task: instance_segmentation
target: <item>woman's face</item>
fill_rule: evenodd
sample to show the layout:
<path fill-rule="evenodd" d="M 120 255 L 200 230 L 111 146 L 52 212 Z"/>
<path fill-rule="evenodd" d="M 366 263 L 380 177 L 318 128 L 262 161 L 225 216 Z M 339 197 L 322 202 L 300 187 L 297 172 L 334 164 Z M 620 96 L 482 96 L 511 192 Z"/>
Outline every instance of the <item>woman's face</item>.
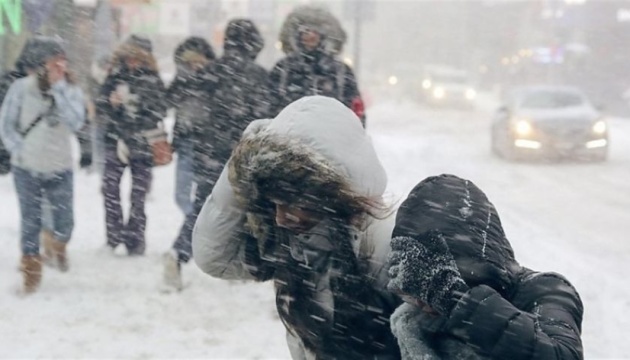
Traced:
<path fill-rule="evenodd" d="M 128 57 L 125 59 L 125 63 L 128 69 L 132 70 L 136 70 L 140 68 L 142 65 L 142 61 L 134 57 Z"/>
<path fill-rule="evenodd" d="M 316 49 L 319 45 L 321 38 L 320 34 L 315 31 L 311 30 L 306 30 L 301 33 L 300 39 L 305 49 L 310 51 Z"/>
<path fill-rule="evenodd" d="M 297 233 L 302 233 L 311 229 L 323 219 L 323 215 L 313 210 L 303 207 L 297 206 L 278 200 L 272 200 L 272 202 L 275 206 L 275 221 L 277 226 L 288 229 Z"/>
<path fill-rule="evenodd" d="M 44 65 L 47 71 L 50 72 L 58 72 L 64 74 L 66 73 L 67 69 L 67 63 L 68 65 L 67 58 L 63 55 L 57 55 L 47 59 Z"/>

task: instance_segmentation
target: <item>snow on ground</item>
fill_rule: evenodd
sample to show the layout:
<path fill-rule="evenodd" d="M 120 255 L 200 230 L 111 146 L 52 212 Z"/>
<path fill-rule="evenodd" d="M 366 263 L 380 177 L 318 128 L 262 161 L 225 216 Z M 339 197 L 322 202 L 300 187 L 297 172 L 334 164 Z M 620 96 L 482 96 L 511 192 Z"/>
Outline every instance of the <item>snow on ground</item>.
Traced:
<path fill-rule="evenodd" d="M 107 255 L 101 251 L 105 242 L 102 199 L 98 176 L 79 171 L 76 176 L 76 231 L 69 249 L 72 262 L 71 272 L 64 274 L 46 269 L 40 292 L 27 299 L 14 295 L 19 284 L 18 259 L 19 216 L 11 177 L 0 177 L 0 237 L 5 245 L 0 260 L 0 357 L 12 358 L 151 359 L 157 358 L 270 359 L 288 358 L 283 327 L 275 313 L 272 285 L 221 281 L 204 276 L 193 263 L 184 267 L 186 289 L 181 293 L 160 292 L 161 254 L 168 249 L 183 219 L 173 201 L 174 167 L 157 168 L 151 199 L 148 203 L 148 251 L 144 258 Z M 486 111 L 468 112 L 428 110 L 407 102 L 382 102 L 369 109 L 369 130 L 388 173 L 390 198 L 400 201 L 415 184 L 425 177 L 442 173 L 452 173 L 471 179 L 485 191 L 497 207 L 520 263 L 536 270 L 561 272 L 573 282 L 585 303 L 583 330 L 586 359 L 627 358 L 630 351 L 630 317 L 630 291 L 625 264 L 630 254 L 630 181 L 630 120 L 612 119 L 612 147 L 609 161 L 601 164 L 566 162 L 558 164 L 538 163 L 509 163 L 491 156 L 489 142 L 490 115 Z"/>

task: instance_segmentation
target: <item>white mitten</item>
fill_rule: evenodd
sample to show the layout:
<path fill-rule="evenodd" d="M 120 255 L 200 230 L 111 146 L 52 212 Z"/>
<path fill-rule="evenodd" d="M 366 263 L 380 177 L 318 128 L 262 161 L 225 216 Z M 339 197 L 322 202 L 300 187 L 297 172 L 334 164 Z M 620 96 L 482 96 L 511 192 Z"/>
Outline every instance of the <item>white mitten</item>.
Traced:
<path fill-rule="evenodd" d="M 124 141 L 120 139 L 118 139 L 117 146 L 117 156 L 120 161 L 124 164 L 129 164 L 129 158 L 130 152 L 128 147 Z"/>

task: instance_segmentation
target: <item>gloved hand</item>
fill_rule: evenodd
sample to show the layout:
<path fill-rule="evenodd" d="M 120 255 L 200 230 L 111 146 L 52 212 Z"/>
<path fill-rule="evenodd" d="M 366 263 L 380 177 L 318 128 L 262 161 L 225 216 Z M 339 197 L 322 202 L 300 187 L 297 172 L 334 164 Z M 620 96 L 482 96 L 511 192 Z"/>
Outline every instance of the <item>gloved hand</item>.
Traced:
<path fill-rule="evenodd" d="M 85 168 L 89 168 L 92 164 L 92 155 L 87 153 L 83 154 L 81 154 L 80 163 L 80 168 L 85 169 Z"/>
<path fill-rule="evenodd" d="M 129 164 L 129 158 L 130 152 L 128 147 L 124 141 L 120 139 L 119 139 L 117 143 L 117 156 L 120 161 L 124 164 Z"/>
<path fill-rule="evenodd" d="M 387 288 L 394 293 L 411 296 L 427 304 L 441 314 L 448 315 L 461 297 L 469 288 L 463 280 L 442 234 L 436 231 L 430 231 L 413 237 L 395 237 L 391 242 L 392 251 L 389 256 L 389 272 L 390 280 Z"/>

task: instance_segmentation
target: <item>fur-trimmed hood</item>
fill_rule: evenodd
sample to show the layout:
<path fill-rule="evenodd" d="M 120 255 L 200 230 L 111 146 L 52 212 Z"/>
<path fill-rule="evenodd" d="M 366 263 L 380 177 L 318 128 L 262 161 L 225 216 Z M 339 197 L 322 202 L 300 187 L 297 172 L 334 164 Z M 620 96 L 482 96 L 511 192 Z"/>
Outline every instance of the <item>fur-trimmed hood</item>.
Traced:
<path fill-rule="evenodd" d="M 370 138 L 362 127 L 360 121 L 353 112 L 337 100 L 321 96 L 311 96 L 300 99 L 289 105 L 275 118 L 270 121 L 267 125 L 245 134 L 234 153 L 230 171 L 230 179 L 233 186 L 241 188 L 248 185 L 244 181 L 256 178 L 258 173 L 268 172 L 271 167 L 277 172 L 285 172 L 287 180 L 295 176 L 295 170 L 300 169 L 318 174 L 322 181 L 339 180 L 347 183 L 350 190 L 363 197 L 380 200 L 385 190 L 387 181 L 385 172 L 377 156 Z M 302 159 L 307 159 L 318 169 L 303 169 Z"/>
<path fill-rule="evenodd" d="M 125 59 L 128 58 L 134 58 L 141 62 L 144 70 L 148 70 L 152 72 L 158 72 L 157 62 L 153 54 L 144 47 L 139 46 L 131 42 L 125 42 L 118 47 L 114 53 L 112 59 L 113 72 L 119 71 L 122 69 L 126 68 Z"/>
<path fill-rule="evenodd" d="M 248 225 L 257 238 L 264 238 L 269 229 L 264 228 L 265 219 L 259 216 L 270 207 L 269 197 L 273 196 L 290 201 L 324 204 L 329 212 L 339 212 L 347 205 L 340 200 L 338 189 L 346 189 L 348 197 L 358 195 L 380 206 L 386 185 L 386 175 L 369 138 L 355 114 L 335 99 L 319 96 L 302 98 L 288 106 L 275 118 L 260 126 L 246 132 L 234 151 L 229 166 L 229 179 L 238 200 L 248 213 Z"/>

